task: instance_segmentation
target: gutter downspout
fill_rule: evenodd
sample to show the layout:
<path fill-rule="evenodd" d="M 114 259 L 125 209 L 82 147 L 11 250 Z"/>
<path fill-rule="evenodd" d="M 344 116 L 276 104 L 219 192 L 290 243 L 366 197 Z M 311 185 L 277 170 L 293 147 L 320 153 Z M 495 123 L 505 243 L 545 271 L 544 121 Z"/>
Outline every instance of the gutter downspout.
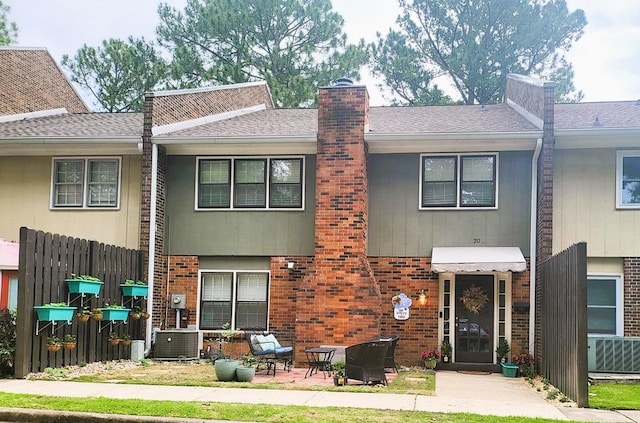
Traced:
<path fill-rule="evenodd" d="M 528 345 L 529 354 L 533 355 L 535 348 L 535 322 L 536 314 L 535 310 L 536 288 L 537 245 L 537 188 L 538 166 L 538 161 L 542 148 L 543 140 L 539 138 L 536 142 L 536 146 L 532 160 L 531 198 L 530 227 L 530 305 L 529 310 L 530 314 L 529 319 L 529 347 Z"/>
<path fill-rule="evenodd" d="M 147 310 L 153 311 L 153 297 L 154 283 L 155 261 L 155 245 L 156 231 L 157 209 L 156 203 L 157 201 L 157 182 L 158 160 L 158 148 L 156 144 L 152 144 L 152 158 L 151 181 L 150 217 L 149 238 L 149 257 L 148 274 L 149 294 L 147 298 Z M 147 357 L 151 350 L 151 345 L 152 325 L 147 323 L 145 338 L 146 341 L 145 346 L 144 356 Z"/>

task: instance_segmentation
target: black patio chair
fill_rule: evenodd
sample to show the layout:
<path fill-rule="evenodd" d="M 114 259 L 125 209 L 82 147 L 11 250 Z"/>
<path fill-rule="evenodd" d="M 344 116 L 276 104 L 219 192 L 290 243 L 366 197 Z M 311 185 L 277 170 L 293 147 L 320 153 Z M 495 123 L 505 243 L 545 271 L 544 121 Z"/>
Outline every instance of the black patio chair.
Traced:
<path fill-rule="evenodd" d="M 385 374 L 385 359 L 390 343 L 389 341 L 370 341 L 350 346 L 345 349 L 346 377 L 350 379 L 362 381 L 365 385 L 371 383 L 381 383 L 387 386 L 387 380 Z"/>

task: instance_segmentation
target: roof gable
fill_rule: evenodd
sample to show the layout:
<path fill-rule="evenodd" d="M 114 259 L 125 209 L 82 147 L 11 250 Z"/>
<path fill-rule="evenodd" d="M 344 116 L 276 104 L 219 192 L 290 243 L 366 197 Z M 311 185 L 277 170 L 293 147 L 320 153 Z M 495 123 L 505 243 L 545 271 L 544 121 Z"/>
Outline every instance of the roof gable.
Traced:
<path fill-rule="evenodd" d="M 0 115 L 8 115 L 63 108 L 72 113 L 84 113 L 90 111 L 82 99 L 47 50 L 43 48 L 32 48 L 0 47 Z"/>

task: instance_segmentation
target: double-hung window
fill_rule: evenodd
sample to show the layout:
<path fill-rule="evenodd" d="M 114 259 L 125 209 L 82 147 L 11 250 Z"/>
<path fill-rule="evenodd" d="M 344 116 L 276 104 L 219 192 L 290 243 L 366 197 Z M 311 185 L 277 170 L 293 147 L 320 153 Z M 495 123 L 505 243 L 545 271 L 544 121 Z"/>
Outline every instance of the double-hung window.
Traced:
<path fill-rule="evenodd" d="M 640 149 L 633 151 L 617 151 L 617 176 L 616 180 L 617 184 L 616 188 L 617 204 L 617 208 L 640 208 Z"/>
<path fill-rule="evenodd" d="M 420 204 L 421 208 L 497 208 L 497 154 L 479 155 L 452 155 L 421 155 L 421 197 Z"/>
<path fill-rule="evenodd" d="M 587 330 L 588 334 L 597 335 L 608 335 L 621 336 L 623 323 L 622 294 L 622 277 L 619 275 L 610 276 L 606 275 L 589 275 L 587 281 Z"/>
<path fill-rule="evenodd" d="M 303 158 L 296 157 L 290 158 L 202 158 L 198 158 L 197 187 L 197 209 L 303 209 L 303 173 L 304 163 Z"/>
<path fill-rule="evenodd" d="M 200 329 L 214 330 L 222 328 L 224 324 L 230 323 L 232 329 L 255 328 L 267 329 L 268 295 L 268 282 L 269 278 L 267 272 L 231 271 L 227 272 L 201 272 Z"/>
<path fill-rule="evenodd" d="M 53 162 L 52 189 L 52 208 L 119 208 L 120 173 L 120 158 L 55 158 Z"/>

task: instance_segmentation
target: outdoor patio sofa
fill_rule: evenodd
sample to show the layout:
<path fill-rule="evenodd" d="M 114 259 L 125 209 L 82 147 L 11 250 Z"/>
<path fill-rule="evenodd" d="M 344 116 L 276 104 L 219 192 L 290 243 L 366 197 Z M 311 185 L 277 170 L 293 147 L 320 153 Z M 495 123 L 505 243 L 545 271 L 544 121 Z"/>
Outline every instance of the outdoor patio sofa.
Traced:
<path fill-rule="evenodd" d="M 273 377 L 276 373 L 276 366 L 278 362 L 282 363 L 284 370 L 290 371 L 293 360 L 293 345 L 282 345 L 275 334 L 258 330 L 244 329 L 245 337 L 249 346 L 251 354 L 257 359 L 258 365 L 262 364 L 266 366 L 267 371 L 267 375 L 273 370 Z"/>
<path fill-rule="evenodd" d="M 350 346 L 345 349 L 346 377 L 350 380 L 361 380 L 365 385 L 371 383 L 381 383 L 387 386 L 387 380 L 385 374 L 385 358 L 389 347 L 391 343 L 390 341 L 370 341 Z"/>

